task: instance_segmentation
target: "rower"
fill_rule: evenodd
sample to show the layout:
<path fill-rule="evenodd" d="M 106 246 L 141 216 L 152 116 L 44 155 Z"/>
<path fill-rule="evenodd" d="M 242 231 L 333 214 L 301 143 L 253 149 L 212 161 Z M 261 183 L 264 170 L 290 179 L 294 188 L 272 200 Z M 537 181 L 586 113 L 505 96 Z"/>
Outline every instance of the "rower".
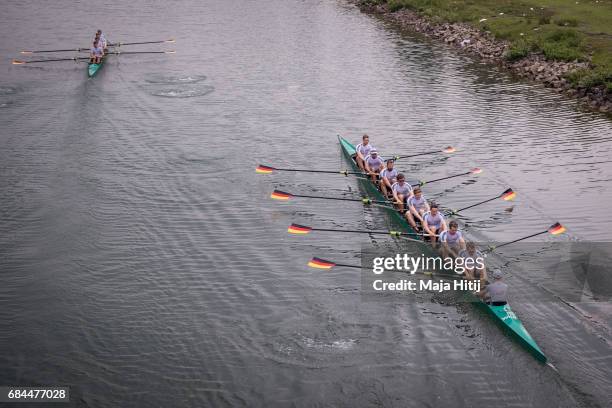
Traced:
<path fill-rule="evenodd" d="M 400 212 L 403 213 L 407 207 L 407 202 L 412 195 L 412 187 L 409 183 L 405 182 L 405 177 L 403 173 L 399 173 L 397 177 L 397 181 L 392 185 L 391 189 L 393 196 L 394 200 L 394 204 L 397 205 Z"/>
<path fill-rule="evenodd" d="M 101 46 L 105 51 L 106 49 L 108 44 L 107 40 L 105 36 L 102 32 L 101 30 L 97 30 L 96 35 L 96 36 L 99 40 L 99 42 Z"/>
<path fill-rule="evenodd" d="M 485 288 L 480 292 L 480 296 L 484 299 L 486 303 L 495 306 L 502 306 L 507 304 L 507 293 L 508 285 L 502 280 L 503 276 L 502 272 L 498 268 L 492 273 L 493 282 L 485 286 Z"/>
<path fill-rule="evenodd" d="M 99 42 L 98 41 L 94 41 L 93 46 L 91 49 L 90 59 L 90 63 L 100 64 L 104 52 L 102 48 L 99 46 Z"/>
<path fill-rule="evenodd" d="M 466 249 L 459 252 L 458 257 L 463 259 L 463 265 L 465 269 L 464 275 L 467 279 L 476 280 L 481 280 L 482 283 L 486 282 L 488 278 L 484 264 L 484 255 L 477 248 L 473 241 L 466 242 Z"/>
<path fill-rule="evenodd" d="M 365 169 L 371 177 L 372 182 L 376 184 L 378 180 L 379 174 L 384 168 L 384 160 L 378 154 L 376 149 L 372 148 L 369 155 L 365 157 L 364 164 L 365 162 Z"/>
<path fill-rule="evenodd" d="M 397 177 L 398 173 L 396 169 L 394 169 L 394 160 L 389 158 L 386 162 L 386 166 L 380 173 L 380 186 L 383 193 L 385 197 L 389 197 L 392 193 L 392 185 L 397 181 Z"/>
<path fill-rule="evenodd" d="M 408 210 L 405 215 L 408 222 L 415 231 L 419 230 L 421 228 L 423 221 L 423 217 L 426 212 L 430 211 L 429 205 L 426 199 L 423 195 L 420 187 L 415 187 L 413 191 L 413 195 L 408 200 Z"/>
<path fill-rule="evenodd" d="M 362 170 L 366 171 L 365 164 L 365 159 L 370 153 L 373 147 L 369 142 L 369 136 L 365 133 L 362 137 L 362 142 L 356 146 L 356 161 L 358 165 Z"/>
<path fill-rule="evenodd" d="M 465 241 L 463 235 L 459 230 L 457 221 L 451 220 L 448 225 L 448 229 L 440 233 L 439 239 L 442 244 L 442 258 L 451 257 L 455 258 L 458 256 L 459 252 L 465 249 Z"/>
<path fill-rule="evenodd" d="M 439 210 L 437 204 L 433 203 L 430 206 L 430 211 L 426 213 L 423 217 L 423 224 L 422 224 L 425 235 L 426 238 L 427 236 L 434 245 L 438 236 L 438 235 L 447 229 L 446 222 L 443 215 Z"/>

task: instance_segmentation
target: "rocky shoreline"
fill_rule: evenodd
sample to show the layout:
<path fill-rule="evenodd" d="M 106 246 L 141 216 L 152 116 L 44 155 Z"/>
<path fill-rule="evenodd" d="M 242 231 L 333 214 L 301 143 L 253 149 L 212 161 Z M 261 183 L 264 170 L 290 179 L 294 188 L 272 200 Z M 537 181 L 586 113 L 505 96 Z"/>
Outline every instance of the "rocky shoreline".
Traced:
<path fill-rule="evenodd" d="M 498 40 L 488 33 L 482 31 L 466 23 L 437 23 L 411 10 L 403 9 L 393 12 L 389 11 L 385 4 L 374 5 L 361 2 L 355 2 L 362 12 L 379 15 L 405 28 L 445 42 L 489 62 L 502 66 L 517 76 L 536 81 L 578 100 L 585 107 L 594 111 L 612 114 L 612 95 L 603 88 L 584 89 L 572 87 L 566 77 L 568 73 L 575 70 L 589 67 L 589 62 L 574 62 L 552 61 L 546 60 L 543 55 L 534 53 L 515 61 L 508 61 L 505 54 L 510 45 L 504 41 Z"/>

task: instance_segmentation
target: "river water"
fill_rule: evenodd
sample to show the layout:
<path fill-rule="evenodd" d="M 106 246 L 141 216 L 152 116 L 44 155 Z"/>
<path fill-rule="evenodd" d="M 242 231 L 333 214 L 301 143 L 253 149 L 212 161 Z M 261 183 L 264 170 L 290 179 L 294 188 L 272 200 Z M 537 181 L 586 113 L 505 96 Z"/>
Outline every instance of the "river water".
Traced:
<path fill-rule="evenodd" d="M 410 179 L 432 179 L 479 167 L 485 170 L 476 182 L 456 179 L 427 186 L 427 194 L 455 209 L 494 196 L 510 185 L 519 193 L 512 212 L 497 201 L 465 213 L 462 220 L 480 240 L 506 241 L 544 229 L 558 219 L 568 228 L 567 242 L 611 240 L 606 216 L 612 199 L 612 124 L 605 116 L 577 111 L 575 103 L 537 85 L 517 81 L 456 51 L 398 30 L 335 0 L 188 1 L 178 2 L 84 2 L 5 1 L 0 19 L 0 116 L 1 130 L 0 170 L 0 385 L 71 385 L 73 406 L 93 407 L 180 406 L 560 406 L 610 406 L 612 361 L 610 303 L 586 294 L 576 299 L 550 298 L 544 279 L 528 266 L 542 255 L 522 248 L 501 260 L 508 270 L 524 270 L 506 278 L 516 299 L 512 306 L 557 370 L 538 363 L 475 308 L 424 299 L 365 302 L 359 294 L 359 273 L 352 269 L 314 270 L 305 265 L 312 256 L 358 263 L 360 246 L 374 239 L 366 235 L 315 234 L 305 237 L 287 236 L 286 227 L 292 222 L 324 227 L 385 228 L 383 210 L 354 203 L 299 200 L 281 204 L 268 199 L 273 187 L 306 194 L 358 196 L 355 178 L 301 174 L 255 175 L 256 164 L 327 169 L 344 169 L 335 135 L 340 133 L 355 141 L 366 131 L 381 152 L 404 154 L 454 145 L 458 151 L 449 158 L 425 157 L 410 163 Z M 9 63 L 19 50 L 85 47 L 98 26 L 114 41 L 141 41 L 176 38 L 176 44 L 139 46 L 122 50 L 176 49 L 176 55 L 112 55 L 97 77 L 87 80 L 84 66 L 69 62 L 16 66 Z"/>

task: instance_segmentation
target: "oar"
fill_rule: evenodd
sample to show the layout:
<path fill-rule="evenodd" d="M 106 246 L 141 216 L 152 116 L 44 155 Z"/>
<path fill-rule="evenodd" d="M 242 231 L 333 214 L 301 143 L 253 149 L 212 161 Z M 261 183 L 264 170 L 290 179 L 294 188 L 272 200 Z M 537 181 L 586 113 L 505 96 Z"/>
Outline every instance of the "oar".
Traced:
<path fill-rule="evenodd" d="M 288 200 L 293 197 L 308 198 L 318 199 L 333 200 L 344 201 L 361 202 L 364 204 L 380 203 L 385 204 L 390 204 L 386 201 L 382 200 L 373 200 L 368 197 L 364 197 L 360 199 L 349 198 L 335 197 L 315 196 L 309 195 L 305 195 L 293 194 L 275 189 L 271 194 L 271 199 L 282 200 Z"/>
<path fill-rule="evenodd" d="M 173 50 L 169 51 L 133 51 L 131 52 L 113 51 L 106 53 L 109 54 L 121 55 L 128 54 L 174 54 L 177 52 Z"/>
<path fill-rule="evenodd" d="M 558 222 L 554 223 L 556 224 L 551 225 L 548 229 L 520 238 L 502 244 L 497 246 L 490 246 L 485 252 L 491 252 L 494 250 L 504 246 L 531 238 L 540 235 L 548 233 L 552 235 L 558 235 L 566 231 L 566 228 Z"/>
<path fill-rule="evenodd" d="M 308 266 L 315 268 L 322 269 L 330 269 L 335 266 L 339 266 L 352 268 L 361 269 L 361 266 L 356 265 L 344 264 L 337 263 L 319 258 L 315 257 L 314 257 L 308 262 Z"/>
<path fill-rule="evenodd" d="M 353 175 L 367 175 L 361 172 L 351 172 L 347 170 L 334 171 L 332 170 L 312 170 L 306 169 L 284 168 L 277 168 L 269 166 L 263 165 L 259 165 L 256 169 L 256 173 L 263 174 L 269 174 L 275 171 L 298 172 L 322 173 L 331 174 L 341 174 L 347 176 L 350 174 Z"/>
<path fill-rule="evenodd" d="M 68 61 L 74 61 L 78 62 L 80 60 L 88 60 L 91 58 L 87 57 L 75 57 L 71 58 L 53 59 L 37 60 L 25 61 L 13 59 L 12 62 L 13 65 L 22 65 L 32 63 L 43 63 L 47 62 Z"/>
<path fill-rule="evenodd" d="M 449 179 L 466 175 L 479 174 L 483 171 L 479 168 L 474 168 L 470 170 L 470 171 L 462 173 L 444 177 L 436 179 L 425 181 L 420 181 L 420 182 L 416 184 L 412 184 L 412 187 L 420 187 L 425 185 L 426 184 Z"/>
<path fill-rule="evenodd" d="M 48 50 L 23 50 L 19 52 L 22 54 L 45 53 L 66 52 L 81 52 L 90 51 L 90 48 L 77 48 L 75 49 L 68 49 Z"/>
<path fill-rule="evenodd" d="M 458 209 L 453 210 L 449 210 L 445 215 L 453 215 L 457 214 L 462 211 L 468 209 L 478 206 L 485 203 L 493 201 L 501 197 L 505 201 L 509 201 L 514 199 L 516 197 L 516 193 L 510 188 L 509 188 L 499 195 L 489 199 L 487 199 L 472 205 Z"/>
<path fill-rule="evenodd" d="M 150 44 L 169 43 L 173 43 L 176 41 L 173 39 L 170 39 L 166 40 L 155 41 L 135 42 L 123 42 L 111 43 L 107 45 L 109 46 L 115 46 L 136 45 Z"/>
<path fill-rule="evenodd" d="M 391 157 L 395 160 L 398 160 L 404 158 L 409 158 L 428 155 L 440 153 L 445 153 L 449 154 L 455 152 L 456 150 L 455 148 L 451 146 L 447 146 L 447 147 L 441 150 L 436 150 L 418 153 L 414 154 L 406 155 L 398 155 Z"/>
<path fill-rule="evenodd" d="M 330 232 L 349 233 L 377 234 L 385 235 L 389 235 L 398 237 L 406 235 L 421 236 L 425 235 L 423 233 L 409 232 L 405 232 L 389 230 L 386 231 L 382 230 L 353 230 L 337 229 L 315 228 L 292 223 L 288 228 L 288 232 L 294 234 L 300 234 L 302 235 L 310 233 L 312 231 Z"/>

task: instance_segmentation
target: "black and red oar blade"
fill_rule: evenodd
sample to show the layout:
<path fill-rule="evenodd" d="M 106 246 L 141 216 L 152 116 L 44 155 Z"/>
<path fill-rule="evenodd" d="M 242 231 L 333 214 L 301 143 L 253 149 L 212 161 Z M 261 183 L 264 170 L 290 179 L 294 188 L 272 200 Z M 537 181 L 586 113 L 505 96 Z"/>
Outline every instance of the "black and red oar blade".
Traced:
<path fill-rule="evenodd" d="M 293 197 L 293 195 L 289 193 L 278 190 L 274 190 L 271 194 L 271 198 L 273 199 L 280 200 L 288 200 Z"/>
<path fill-rule="evenodd" d="M 452 146 L 447 146 L 447 147 L 443 149 L 443 152 L 448 154 L 453 153 L 457 150 Z"/>
<path fill-rule="evenodd" d="M 263 174 L 268 174 L 272 173 L 275 169 L 273 167 L 262 165 L 258 165 L 258 166 L 256 169 L 256 173 Z"/>
<path fill-rule="evenodd" d="M 330 261 L 321 259 L 321 258 L 314 257 L 308 262 L 308 266 L 319 269 L 330 269 L 337 264 L 334 264 L 336 263 Z"/>
<path fill-rule="evenodd" d="M 310 227 L 292 223 L 288 228 L 288 232 L 294 234 L 303 234 L 301 235 L 308 234 L 311 230 L 312 232 L 312 228 Z"/>
<path fill-rule="evenodd" d="M 470 173 L 473 174 L 478 174 L 482 173 L 483 170 L 480 168 L 474 168 L 470 170 Z"/>
<path fill-rule="evenodd" d="M 564 233 L 566 230 L 566 228 L 558 222 L 549 227 L 548 232 L 553 235 L 558 235 Z"/>
<path fill-rule="evenodd" d="M 501 195 L 501 198 L 505 201 L 510 201 L 515 199 L 516 197 L 516 192 L 515 192 L 510 188 L 506 189 Z"/>

